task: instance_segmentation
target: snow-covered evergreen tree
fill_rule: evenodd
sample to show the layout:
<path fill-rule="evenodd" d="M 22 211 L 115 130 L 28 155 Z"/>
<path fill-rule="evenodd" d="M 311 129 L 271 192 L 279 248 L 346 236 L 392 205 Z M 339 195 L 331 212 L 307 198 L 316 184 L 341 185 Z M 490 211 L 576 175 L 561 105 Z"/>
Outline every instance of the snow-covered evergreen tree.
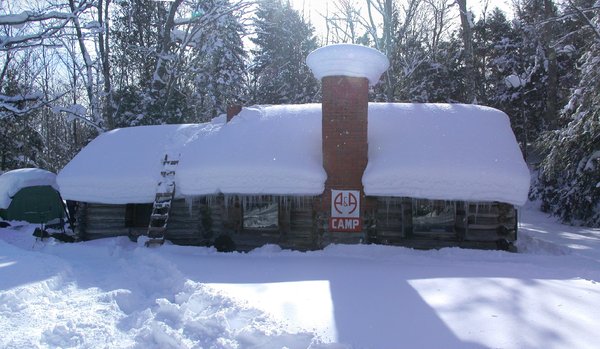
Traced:
<path fill-rule="evenodd" d="M 244 87 L 246 83 L 245 64 L 246 53 L 243 46 L 242 37 L 245 31 L 240 18 L 234 13 L 226 13 L 211 23 L 199 33 L 196 43 L 199 54 L 192 59 L 190 74 L 194 75 L 193 80 L 194 90 L 193 99 L 197 101 L 195 114 L 199 117 L 195 121 L 201 121 L 206 120 L 226 112 L 228 105 L 237 103 L 245 99 Z M 224 7 L 229 6 L 227 1 L 220 0 L 212 2 L 220 3 Z M 212 9 L 208 7 L 201 11 L 209 11 Z"/>
<path fill-rule="evenodd" d="M 17 71 L 13 69 L 7 69 L 4 73 L 0 82 L 0 97 L 10 96 L 14 103 L 0 102 L 0 172 L 22 167 L 39 166 L 44 165 L 38 162 L 43 146 L 43 142 L 40 135 L 34 127 L 32 121 L 40 111 L 40 107 L 32 108 L 31 104 L 36 104 L 37 100 L 43 98 L 40 96 L 32 101 L 25 99 L 17 100 L 20 98 L 30 95 L 38 95 L 31 90 L 31 85 L 23 83 L 29 79 L 22 73 L 27 73 L 27 71 Z M 21 68 L 29 67 L 25 63 Z"/>
<path fill-rule="evenodd" d="M 474 45 L 476 61 L 478 90 L 477 99 L 483 104 L 498 108 L 506 113 L 510 117 L 512 127 L 523 152 L 525 153 L 527 149 L 526 145 L 537 138 L 542 123 L 540 118 L 532 115 L 526 98 L 535 87 L 528 85 L 528 77 L 525 72 L 529 62 L 529 57 L 524 51 L 524 41 L 519 30 L 519 22 L 511 23 L 500 9 L 495 8 L 488 15 L 477 21 L 474 30 Z"/>
<path fill-rule="evenodd" d="M 583 14 L 586 18 L 579 30 L 571 35 L 580 35 L 586 39 L 589 48 L 580 61 L 581 66 L 580 81 L 572 91 L 569 101 L 562 111 L 565 126 L 558 130 L 547 133 L 539 143 L 548 154 L 541 164 L 539 178 L 536 184 L 536 191 L 543 203 L 542 208 L 559 216 L 565 221 L 581 223 L 594 226 L 600 226 L 600 108 L 600 42 L 600 14 L 597 9 Z"/>
<path fill-rule="evenodd" d="M 305 59 L 310 52 L 317 48 L 316 40 L 313 27 L 302 19 L 298 12 L 292 8 L 287 1 L 277 0 L 259 0 L 255 21 L 256 38 L 251 38 L 256 47 L 252 52 L 254 58 L 252 70 L 255 88 L 252 98 L 254 102 L 264 104 L 297 103 L 305 103 L 317 100 L 318 83 L 305 63 Z"/>
<path fill-rule="evenodd" d="M 112 51 L 111 62 L 113 70 L 116 107 L 115 123 L 117 127 L 131 126 L 140 123 L 153 123 L 149 120 L 144 120 L 145 100 L 145 93 L 150 90 L 154 65 L 155 52 L 159 39 L 159 28 L 164 24 L 167 14 L 167 3 L 148 0 L 123 0 L 118 2 L 113 19 L 112 33 L 114 46 Z"/>
<path fill-rule="evenodd" d="M 32 114 L 26 116 L 13 116 L 0 119 L 0 172 L 23 167 L 41 166 L 45 165 L 39 160 L 43 149 L 43 141 L 39 133 L 31 127 Z"/>
<path fill-rule="evenodd" d="M 456 36 L 451 36 L 448 40 L 444 40 L 438 43 L 439 51 L 437 54 L 433 55 L 426 49 L 422 52 L 423 58 L 409 75 L 404 78 L 404 96 L 400 98 L 407 101 L 422 103 L 428 102 L 433 103 L 449 103 L 466 102 L 466 98 L 464 80 L 464 72 L 462 68 L 461 44 Z"/>
<path fill-rule="evenodd" d="M 205 121 L 225 111 L 227 104 L 240 95 L 244 84 L 244 62 L 245 54 L 241 38 L 244 31 L 241 21 L 241 12 L 246 5 L 242 1 L 216 0 L 197 2 L 178 1 L 170 3 L 159 3 L 148 0 L 125 0 L 122 4 L 114 35 L 119 50 L 115 60 L 122 75 L 114 79 L 121 82 L 115 97 L 118 103 L 116 120 L 119 127 L 143 124 L 175 123 Z M 132 56 L 135 62 L 130 70 L 127 63 Z M 149 28 L 145 23 L 155 23 Z"/>
<path fill-rule="evenodd" d="M 529 120 L 534 120 L 531 124 L 536 126 L 538 133 L 546 129 L 554 128 L 558 115 L 558 107 L 565 102 L 566 95 L 560 96 L 558 92 L 558 76 L 556 56 L 556 40 L 559 35 L 556 30 L 559 29 L 552 19 L 556 16 L 557 10 L 552 0 L 521 0 L 517 10 L 516 28 L 521 36 L 521 43 L 520 48 L 523 70 L 518 74 L 525 82 L 522 91 L 522 101 L 527 110 Z"/>

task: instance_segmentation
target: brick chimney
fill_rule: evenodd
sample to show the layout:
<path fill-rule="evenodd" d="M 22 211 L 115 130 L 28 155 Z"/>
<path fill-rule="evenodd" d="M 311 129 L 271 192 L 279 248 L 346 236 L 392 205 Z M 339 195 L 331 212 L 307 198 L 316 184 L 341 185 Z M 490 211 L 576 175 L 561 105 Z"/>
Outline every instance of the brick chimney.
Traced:
<path fill-rule="evenodd" d="M 227 106 L 226 119 L 227 122 L 231 121 L 233 117 L 237 115 L 241 112 L 242 108 L 242 105 L 240 104 L 232 104 Z"/>
<path fill-rule="evenodd" d="M 386 56 L 374 49 L 359 45 L 341 44 L 322 47 L 312 52 L 307 58 L 307 64 L 317 79 L 322 79 L 322 137 L 323 165 L 327 175 L 322 201 L 322 217 L 327 218 L 328 224 L 328 232 L 333 233 L 342 232 L 347 233 L 352 232 L 361 233 L 363 229 L 364 197 L 362 177 L 368 161 L 368 87 L 378 82 L 381 75 L 390 65 Z M 336 238 L 331 241 L 348 241 L 348 239 Z M 357 234 L 345 234 L 349 236 Z"/>

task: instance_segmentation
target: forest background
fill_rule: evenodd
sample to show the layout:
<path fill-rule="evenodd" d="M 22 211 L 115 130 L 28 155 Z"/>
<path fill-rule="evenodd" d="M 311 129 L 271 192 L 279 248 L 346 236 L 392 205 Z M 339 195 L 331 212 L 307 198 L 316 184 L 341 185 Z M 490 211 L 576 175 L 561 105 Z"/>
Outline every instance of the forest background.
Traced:
<path fill-rule="evenodd" d="M 0 173 L 17 168 L 35 166 L 58 172 L 81 148 L 99 134 L 118 127 L 172 123 L 202 123 L 226 111 L 230 105 L 320 102 L 320 86 L 305 64 L 305 57 L 314 49 L 331 43 L 354 43 L 373 47 L 388 55 L 391 65 L 371 92 L 371 100 L 386 102 L 416 102 L 473 103 L 496 107 L 508 115 L 524 156 L 535 170 L 531 198 L 540 200 L 543 209 L 570 223 L 600 227 L 600 19 L 600 0 L 513 0 L 508 15 L 491 1 L 469 3 L 465 0 L 332 0 L 324 11 L 311 11 L 285 0 L 48 0 L 16 1 L 0 0 Z M 321 23 L 317 34 L 312 23 Z"/>

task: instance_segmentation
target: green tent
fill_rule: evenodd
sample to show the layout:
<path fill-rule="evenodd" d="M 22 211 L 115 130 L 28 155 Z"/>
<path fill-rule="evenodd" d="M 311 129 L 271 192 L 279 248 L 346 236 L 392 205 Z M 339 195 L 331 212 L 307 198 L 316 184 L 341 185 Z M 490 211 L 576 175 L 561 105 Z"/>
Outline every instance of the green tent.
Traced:
<path fill-rule="evenodd" d="M 7 172 L 0 176 L 0 219 L 10 221 L 25 221 L 31 223 L 58 223 L 64 221 L 65 216 L 65 212 L 62 200 L 56 186 L 55 178 L 55 174 L 44 170 L 36 169 L 20 169 Z"/>

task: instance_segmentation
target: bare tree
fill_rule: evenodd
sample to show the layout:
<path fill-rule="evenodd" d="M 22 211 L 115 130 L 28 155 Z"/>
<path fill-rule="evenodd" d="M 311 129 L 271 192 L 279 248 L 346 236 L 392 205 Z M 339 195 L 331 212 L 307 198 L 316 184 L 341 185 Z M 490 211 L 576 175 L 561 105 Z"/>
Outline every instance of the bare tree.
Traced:
<path fill-rule="evenodd" d="M 334 3 L 334 13 L 325 16 L 328 30 L 327 43 L 331 35 L 336 42 L 348 42 L 357 43 L 357 38 L 362 39 L 360 43 L 371 45 L 388 56 L 392 64 L 383 76 L 383 91 L 379 98 L 388 101 L 393 101 L 404 82 L 426 59 L 435 59 L 440 41 L 445 38 L 452 27 L 453 15 L 451 10 L 455 0 L 411 0 L 400 2 L 392 0 L 339 0 Z M 428 48 L 427 56 L 424 51 L 417 48 L 422 44 Z"/>
<path fill-rule="evenodd" d="M 323 16 L 326 22 L 327 27 L 326 42 L 341 43 L 350 43 L 355 44 L 359 43 L 359 35 L 358 30 L 363 28 L 360 22 L 360 16 L 361 9 L 358 7 L 356 2 L 351 0 L 339 0 L 332 3 L 334 7 L 334 11 L 332 15 L 327 14 Z"/>
<path fill-rule="evenodd" d="M 75 4 L 68 9 L 63 5 L 52 5 L 38 12 L 26 11 L 16 14 L 0 15 L 0 25 L 19 29 L 4 36 L 0 37 L 0 51 L 15 50 L 30 48 L 42 45 L 43 42 L 53 37 L 58 36 L 65 27 L 75 18 L 92 6 L 91 3 L 84 0 Z"/>
<path fill-rule="evenodd" d="M 103 126 L 102 117 L 98 114 L 97 95 L 94 84 L 96 80 L 94 61 L 88 50 L 80 18 L 94 7 L 93 3 L 87 0 L 78 1 L 71 0 L 55 4 L 50 4 L 45 7 L 21 11 L 20 13 L 0 15 L 0 25 L 7 35 L 3 35 L 0 40 L 0 51 L 4 51 L 6 58 L 4 68 L 8 66 L 13 56 L 28 51 L 40 49 L 43 55 L 46 50 L 69 49 L 67 43 L 71 40 L 72 28 L 75 32 L 74 37 L 79 46 L 83 64 L 85 83 L 91 120 L 86 120 L 101 130 Z M 19 115 L 23 115 L 40 108 L 48 106 L 61 99 L 65 92 L 53 95 L 41 92 L 22 96 L 0 96 L 4 109 Z M 13 106 L 22 104 L 29 101 L 27 109 L 19 108 Z M 69 53 L 71 58 L 76 61 L 75 53 L 72 49 Z M 86 115 L 76 115 L 81 118 L 86 118 Z M 65 106 L 64 110 L 74 110 Z"/>
<path fill-rule="evenodd" d="M 331 34 L 333 42 L 358 43 L 365 44 L 369 43 L 389 57 L 393 54 L 397 32 L 397 26 L 398 18 L 397 7 L 392 0 L 361 0 L 360 2 L 349 0 L 338 0 L 333 3 L 335 8 L 333 14 L 324 16 L 327 24 L 327 43 Z M 392 67 L 386 71 L 384 80 L 385 88 L 385 99 L 389 101 L 393 100 L 395 81 L 395 75 Z M 358 4 L 364 1 L 366 13 Z M 419 0 L 412 0 L 412 4 Z"/>
<path fill-rule="evenodd" d="M 114 104 L 112 86 L 112 80 L 109 57 L 110 57 L 110 45 L 109 14 L 110 0 L 98 0 L 97 6 L 98 24 L 99 29 L 98 38 L 98 51 L 100 58 L 103 84 L 104 112 L 104 119 L 106 120 L 107 126 L 110 130 L 115 127 L 114 120 Z"/>
<path fill-rule="evenodd" d="M 453 7 L 453 3 L 447 0 L 423 0 L 423 1 L 427 8 L 429 23 L 429 30 L 430 34 L 428 40 L 424 40 L 434 59 L 436 58 L 440 43 L 444 38 L 451 26 L 451 22 L 456 18 L 452 16 L 451 11 Z"/>
<path fill-rule="evenodd" d="M 87 93 L 90 112 L 93 122 L 101 128 L 105 128 L 102 116 L 100 115 L 97 95 L 95 90 L 94 81 L 94 63 L 86 46 L 81 24 L 80 25 L 79 17 L 75 16 L 72 20 L 80 52 L 83 60 L 85 75 L 85 88 Z M 75 0 L 69 0 L 69 5 L 72 12 L 75 12 L 77 8 Z"/>
<path fill-rule="evenodd" d="M 465 74 L 467 90 L 467 100 L 472 103 L 477 103 L 477 89 L 474 59 L 472 33 L 472 29 L 473 25 L 471 13 L 467 8 L 466 0 L 455 0 L 459 7 L 462 32 L 462 36 L 464 47 Z"/>

